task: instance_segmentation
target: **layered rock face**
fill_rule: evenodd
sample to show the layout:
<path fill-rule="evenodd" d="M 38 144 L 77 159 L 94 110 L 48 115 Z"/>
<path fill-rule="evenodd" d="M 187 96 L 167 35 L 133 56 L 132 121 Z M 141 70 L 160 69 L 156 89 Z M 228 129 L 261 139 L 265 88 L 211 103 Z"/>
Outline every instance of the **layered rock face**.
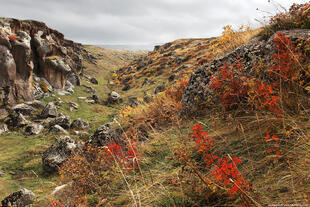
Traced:
<path fill-rule="evenodd" d="M 33 88 L 35 84 L 33 80 L 33 74 L 43 78 L 49 82 L 55 89 L 62 89 L 66 86 L 67 77 L 78 76 L 82 71 L 82 57 L 80 53 L 82 49 L 80 44 L 64 39 L 64 35 L 55 30 L 51 29 L 41 22 L 27 20 L 25 21 L 13 19 L 0 18 L 0 99 L 1 105 L 6 104 L 13 105 L 19 100 L 30 101 L 34 99 Z"/>

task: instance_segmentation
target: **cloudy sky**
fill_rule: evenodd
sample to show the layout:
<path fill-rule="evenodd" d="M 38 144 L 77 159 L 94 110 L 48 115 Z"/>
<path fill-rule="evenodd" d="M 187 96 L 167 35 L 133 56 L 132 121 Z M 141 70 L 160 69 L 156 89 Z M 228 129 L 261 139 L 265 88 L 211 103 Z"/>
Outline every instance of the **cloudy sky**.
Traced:
<path fill-rule="evenodd" d="M 268 12 L 275 13 L 281 6 L 275 6 L 275 0 L 268 4 L 268 0 L 0 0 L 0 16 L 17 18 L 22 19 L 33 19 L 45 22 L 47 25 L 64 33 L 66 38 L 79 42 L 87 44 L 147 44 L 162 43 L 174 40 L 179 38 L 200 37 L 206 37 L 215 36 L 220 34 L 223 26 L 229 24 L 237 27 L 243 24 L 259 24 L 255 19 L 263 20 L 263 16 L 268 16 Z M 287 8 L 294 2 L 299 3 L 306 2 L 306 0 L 276 0 L 281 5 Z M 255 10 L 259 8 L 260 11 Z"/>

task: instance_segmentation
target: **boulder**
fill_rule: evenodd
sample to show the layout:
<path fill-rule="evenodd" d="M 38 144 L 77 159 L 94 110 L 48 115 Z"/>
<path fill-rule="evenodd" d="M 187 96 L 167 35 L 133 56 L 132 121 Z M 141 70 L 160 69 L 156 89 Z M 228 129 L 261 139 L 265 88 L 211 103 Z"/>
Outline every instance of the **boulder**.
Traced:
<path fill-rule="evenodd" d="M 24 207 L 33 203 L 35 199 L 35 196 L 33 192 L 25 188 L 11 194 L 1 201 L 1 206 L 4 207 Z"/>
<path fill-rule="evenodd" d="M 17 113 L 13 111 L 13 112 L 9 114 L 9 116 L 5 119 L 5 123 L 9 126 L 14 128 L 15 127 L 22 127 L 28 125 L 30 122 L 27 120 L 25 118 L 22 114 L 18 113 Z"/>
<path fill-rule="evenodd" d="M 50 127 L 48 133 L 49 134 L 68 134 L 68 133 L 65 129 L 58 125 L 54 125 Z"/>
<path fill-rule="evenodd" d="M 35 108 L 32 107 L 32 106 L 22 103 L 23 104 L 19 104 L 15 105 L 12 109 L 17 113 L 20 113 L 25 116 L 29 116 L 33 114 L 35 112 Z"/>
<path fill-rule="evenodd" d="M 56 117 L 57 115 L 57 109 L 54 103 L 53 102 L 49 102 L 51 103 L 48 103 L 42 111 L 40 115 L 41 118 Z"/>
<path fill-rule="evenodd" d="M 98 81 L 96 78 L 92 77 L 90 80 L 91 83 L 97 85 L 98 85 L 99 82 Z"/>
<path fill-rule="evenodd" d="M 42 159 L 43 166 L 43 170 L 48 173 L 52 173 L 57 172 L 59 168 L 68 158 L 73 152 L 73 151 L 77 149 L 77 145 L 73 139 L 72 139 L 68 136 L 61 136 L 61 137 L 57 139 L 55 143 L 48 148 L 43 154 Z"/>
<path fill-rule="evenodd" d="M 8 131 L 8 126 L 5 124 L 0 124 L 0 135 L 1 135 L 8 132 L 9 130 Z"/>
<path fill-rule="evenodd" d="M 111 104 L 120 103 L 121 97 L 117 92 L 113 91 L 108 95 L 108 103 Z"/>
<path fill-rule="evenodd" d="M 44 108 L 46 104 L 38 100 L 33 100 L 35 101 L 26 102 L 26 104 L 32 107 L 37 109 L 42 108 Z"/>
<path fill-rule="evenodd" d="M 112 141 L 119 141 L 119 137 L 121 134 L 121 130 L 112 128 L 110 124 L 105 124 L 97 129 L 95 132 L 90 138 L 88 142 L 90 144 L 96 146 L 105 146 Z"/>
<path fill-rule="evenodd" d="M 4 172 L 0 171 L 0 177 L 2 177 L 6 175 Z"/>
<path fill-rule="evenodd" d="M 79 76 L 73 72 L 72 72 L 67 76 L 67 80 L 72 84 L 76 86 L 80 86 L 81 85 L 81 81 Z"/>
<path fill-rule="evenodd" d="M 27 136 L 36 135 L 40 134 L 44 127 L 42 125 L 34 123 L 31 124 L 25 127 L 23 133 Z"/>
<path fill-rule="evenodd" d="M 54 120 L 49 123 L 50 126 L 58 125 L 65 129 L 69 129 L 71 124 L 71 120 L 70 117 L 67 116 L 67 115 L 60 113 Z"/>
<path fill-rule="evenodd" d="M 79 118 L 75 120 L 74 120 L 71 125 L 72 130 L 73 129 L 80 130 L 84 130 L 88 128 L 89 128 L 89 123 L 80 118 Z"/>

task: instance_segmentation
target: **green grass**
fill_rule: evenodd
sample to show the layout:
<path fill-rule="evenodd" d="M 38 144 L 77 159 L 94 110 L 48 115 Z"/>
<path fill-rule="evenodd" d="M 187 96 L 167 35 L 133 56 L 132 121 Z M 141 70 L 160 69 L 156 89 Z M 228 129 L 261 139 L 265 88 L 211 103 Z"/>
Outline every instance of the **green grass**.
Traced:
<path fill-rule="evenodd" d="M 52 176 L 50 177 L 44 175 L 42 168 L 41 155 L 46 148 L 53 142 L 53 138 L 42 135 L 38 136 L 31 136 L 27 137 L 23 136 L 18 133 L 13 132 L 6 135 L 2 135 L 0 138 L 0 170 L 6 173 L 5 177 L 0 177 L 0 197 L 3 198 L 9 194 L 23 188 L 31 189 L 36 194 L 36 204 L 33 206 L 40 206 L 44 203 L 46 203 L 47 196 L 53 188 L 57 186 L 56 178 Z"/>

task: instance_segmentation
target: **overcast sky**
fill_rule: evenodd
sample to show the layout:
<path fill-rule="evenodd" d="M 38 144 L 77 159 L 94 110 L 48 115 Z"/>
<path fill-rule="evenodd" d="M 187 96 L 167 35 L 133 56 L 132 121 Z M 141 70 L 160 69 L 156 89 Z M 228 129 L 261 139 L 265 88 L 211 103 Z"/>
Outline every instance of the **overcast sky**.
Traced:
<path fill-rule="evenodd" d="M 33 19 L 45 22 L 49 26 L 62 32 L 67 39 L 71 39 L 75 41 L 87 44 L 147 44 L 162 43 L 181 38 L 218 36 L 221 33 L 222 27 L 229 24 L 237 27 L 243 24 L 257 24 L 254 18 L 262 20 L 268 14 L 263 12 L 264 11 L 275 13 L 277 9 L 272 3 L 268 3 L 268 0 L 0 0 L 0 16 L 17 18 L 22 19 Z M 277 0 L 278 3 L 287 8 L 294 2 L 299 3 L 306 2 L 306 0 Z M 258 7 L 261 11 L 257 11 Z"/>

